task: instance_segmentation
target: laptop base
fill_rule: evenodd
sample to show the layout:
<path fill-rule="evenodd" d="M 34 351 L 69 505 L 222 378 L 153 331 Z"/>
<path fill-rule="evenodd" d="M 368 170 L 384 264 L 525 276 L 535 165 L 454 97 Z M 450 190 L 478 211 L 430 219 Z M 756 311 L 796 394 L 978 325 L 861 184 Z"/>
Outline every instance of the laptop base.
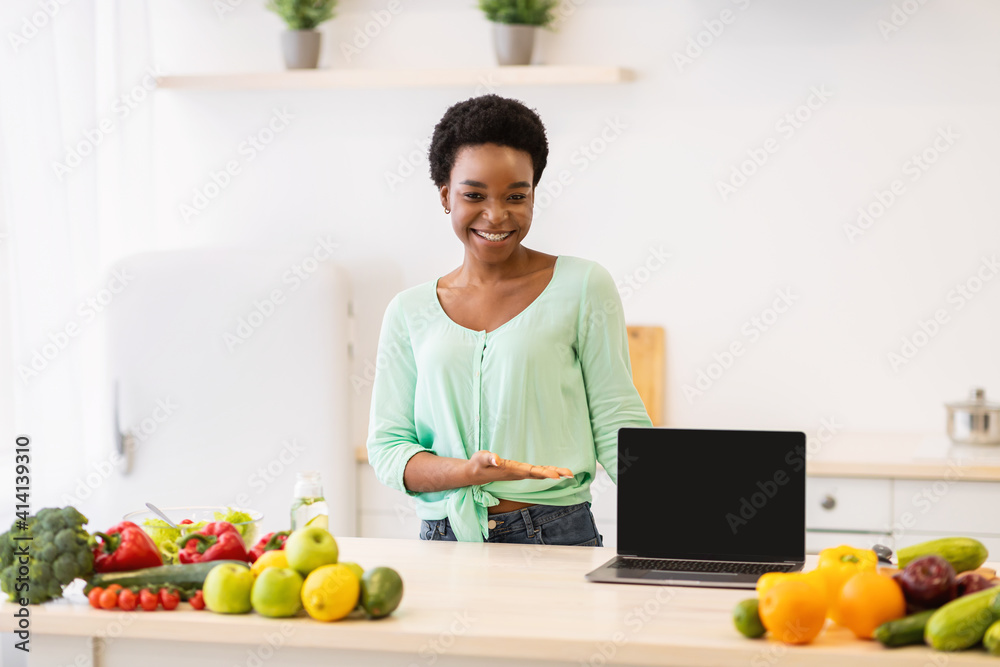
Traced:
<path fill-rule="evenodd" d="M 676 586 L 743 589 L 754 589 L 760 574 L 744 574 L 717 572 L 691 572 L 618 568 L 613 566 L 623 557 L 617 556 L 600 567 L 587 574 L 585 578 L 589 581 L 600 583 L 624 583 L 646 585 Z M 797 563 L 793 571 L 801 570 L 804 563 Z M 781 569 L 786 572 L 790 570 Z"/>

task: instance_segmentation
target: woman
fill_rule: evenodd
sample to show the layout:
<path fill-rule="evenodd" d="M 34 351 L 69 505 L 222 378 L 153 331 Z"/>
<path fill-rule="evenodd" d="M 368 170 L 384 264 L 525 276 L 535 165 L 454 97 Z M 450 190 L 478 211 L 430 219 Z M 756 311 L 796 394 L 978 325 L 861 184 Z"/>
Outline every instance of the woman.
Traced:
<path fill-rule="evenodd" d="M 623 426 L 652 426 L 631 379 L 626 328 L 615 283 L 605 268 L 581 258 L 545 254 L 522 246 L 532 222 L 533 196 L 547 161 L 548 145 L 538 114 L 516 101 L 489 94 L 452 105 L 435 128 L 430 149 L 431 175 L 456 234 L 465 247 L 463 264 L 441 278 L 400 292 L 387 307 L 380 336 L 367 443 L 369 459 L 382 483 L 415 497 L 422 539 L 602 546 L 590 508 L 590 486 L 599 460 L 614 481 L 617 477 L 617 430 Z"/>

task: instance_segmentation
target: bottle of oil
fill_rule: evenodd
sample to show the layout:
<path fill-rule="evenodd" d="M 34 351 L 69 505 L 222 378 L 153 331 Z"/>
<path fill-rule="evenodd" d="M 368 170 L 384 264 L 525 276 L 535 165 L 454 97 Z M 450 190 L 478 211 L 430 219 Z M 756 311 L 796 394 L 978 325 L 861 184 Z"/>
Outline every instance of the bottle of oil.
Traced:
<path fill-rule="evenodd" d="M 291 509 L 291 529 L 294 530 L 308 526 L 318 526 L 328 530 L 328 507 L 324 498 L 320 473 L 316 471 L 298 472 L 294 489 L 294 499 Z"/>

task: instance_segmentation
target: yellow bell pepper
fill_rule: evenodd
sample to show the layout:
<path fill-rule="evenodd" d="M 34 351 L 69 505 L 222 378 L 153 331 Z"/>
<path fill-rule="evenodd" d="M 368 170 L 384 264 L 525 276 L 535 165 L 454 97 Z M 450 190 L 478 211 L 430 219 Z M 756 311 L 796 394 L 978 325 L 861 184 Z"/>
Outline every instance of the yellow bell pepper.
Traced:
<path fill-rule="evenodd" d="M 874 551 L 867 549 L 858 549 L 844 545 L 834 548 L 830 548 L 820 551 L 818 564 L 816 572 L 820 573 L 825 581 L 828 601 L 828 616 L 837 623 L 841 623 L 837 602 L 843 585 L 855 574 L 862 571 L 877 571 L 878 558 Z"/>
<path fill-rule="evenodd" d="M 823 574 L 818 569 L 806 572 L 783 573 L 777 572 L 766 573 L 758 579 L 756 587 L 758 598 L 762 599 L 767 592 L 776 585 L 788 581 L 803 581 L 812 587 L 816 592 L 817 596 L 822 598 L 827 603 L 828 599 L 826 588 L 826 582 Z"/>

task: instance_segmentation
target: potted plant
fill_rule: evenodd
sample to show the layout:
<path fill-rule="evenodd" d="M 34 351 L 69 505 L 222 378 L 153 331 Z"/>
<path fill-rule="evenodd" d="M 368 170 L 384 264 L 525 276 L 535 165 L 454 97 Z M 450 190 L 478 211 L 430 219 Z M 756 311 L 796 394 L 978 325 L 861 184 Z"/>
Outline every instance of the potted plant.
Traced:
<path fill-rule="evenodd" d="M 493 32 L 494 46 L 498 62 L 501 66 L 514 65 L 527 65 L 531 63 L 536 31 L 538 27 L 548 27 L 554 19 L 553 12 L 559 0 L 479 0 L 479 7 L 493 24 Z"/>
<path fill-rule="evenodd" d="M 318 65 L 320 52 L 321 34 L 315 29 L 319 24 L 332 18 L 338 0 L 268 0 L 267 8 L 277 14 L 288 25 L 288 30 L 282 34 L 282 48 L 286 69 L 315 69 Z"/>

